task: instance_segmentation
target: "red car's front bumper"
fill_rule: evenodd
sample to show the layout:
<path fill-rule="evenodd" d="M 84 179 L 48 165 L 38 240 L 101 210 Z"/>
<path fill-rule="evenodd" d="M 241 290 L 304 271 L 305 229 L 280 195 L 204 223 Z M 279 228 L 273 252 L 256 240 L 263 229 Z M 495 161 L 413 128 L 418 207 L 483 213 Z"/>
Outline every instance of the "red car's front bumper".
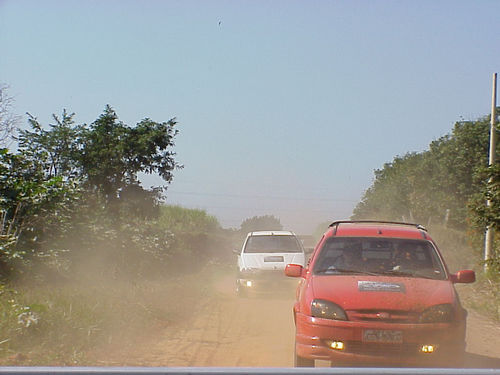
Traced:
<path fill-rule="evenodd" d="M 455 323 L 409 324 L 376 322 L 344 321 L 315 318 L 297 312 L 296 317 L 296 354 L 301 357 L 312 359 L 327 360 L 337 364 L 345 363 L 351 364 L 426 366 L 447 366 L 452 365 L 460 366 L 465 348 L 465 322 Z M 382 342 L 365 342 L 362 336 L 365 330 L 391 331 L 400 333 L 403 338 L 396 343 Z M 332 349 L 329 345 L 332 341 L 339 341 L 343 343 L 343 350 Z M 422 353 L 421 348 L 425 345 L 433 345 L 435 350 L 431 353 Z"/>

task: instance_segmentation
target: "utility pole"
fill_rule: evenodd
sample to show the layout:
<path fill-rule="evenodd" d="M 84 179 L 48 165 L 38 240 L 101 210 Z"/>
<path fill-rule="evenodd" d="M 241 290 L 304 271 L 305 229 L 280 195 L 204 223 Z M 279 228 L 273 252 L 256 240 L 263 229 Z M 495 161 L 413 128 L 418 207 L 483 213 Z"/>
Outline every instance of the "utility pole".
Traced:
<path fill-rule="evenodd" d="M 495 165 L 496 147 L 496 105 L 497 83 L 497 73 L 493 73 L 493 78 L 492 103 L 490 129 L 490 137 L 489 160 L 489 166 Z M 484 269 L 486 272 L 489 268 L 487 262 L 488 261 L 493 258 L 493 252 L 494 232 L 491 223 L 487 228 L 485 238 L 485 248 L 484 257 L 485 263 Z M 489 198 L 487 201 L 487 207 L 490 207 L 492 203 Z M 492 178 L 489 179 L 488 184 L 492 184 Z"/>

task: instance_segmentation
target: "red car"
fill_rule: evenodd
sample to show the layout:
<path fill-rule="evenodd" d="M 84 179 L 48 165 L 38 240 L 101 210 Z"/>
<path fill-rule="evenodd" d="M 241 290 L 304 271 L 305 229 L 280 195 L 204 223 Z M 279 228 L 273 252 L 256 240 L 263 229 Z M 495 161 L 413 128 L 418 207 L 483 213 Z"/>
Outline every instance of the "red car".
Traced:
<path fill-rule="evenodd" d="M 475 282 L 475 273 L 471 270 L 465 270 L 450 274 L 436 245 L 423 226 L 415 224 L 366 221 L 339 221 L 332 223 L 315 248 L 306 268 L 295 264 L 286 265 L 286 276 L 301 277 L 293 310 L 296 328 L 295 349 L 295 366 L 300 367 L 314 367 L 316 360 L 330 360 L 333 366 L 347 365 L 394 366 L 448 366 L 459 367 L 465 351 L 465 332 L 467 312 L 461 305 L 453 284 Z"/>

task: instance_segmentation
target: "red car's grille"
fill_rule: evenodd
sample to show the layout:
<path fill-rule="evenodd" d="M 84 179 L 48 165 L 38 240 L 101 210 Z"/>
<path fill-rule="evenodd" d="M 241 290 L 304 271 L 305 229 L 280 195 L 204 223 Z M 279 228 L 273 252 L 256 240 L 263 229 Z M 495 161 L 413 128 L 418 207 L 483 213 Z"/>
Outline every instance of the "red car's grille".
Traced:
<path fill-rule="evenodd" d="M 413 323 L 418 322 L 418 314 L 413 312 L 394 310 L 352 310 L 350 311 L 346 311 L 349 320 L 354 321 L 371 321 L 391 323 Z"/>
<path fill-rule="evenodd" d="M 417 345 L 412 343 L 394 344 L 368 343 L 359 342 L 351 341 L 346 342 L 345 351 L 349 353 L 364 355 L 378 356 L 382 356 L 395 355 L 402 357 L 407 356 L 413 356 L 418 354 L 418 349 Z"/>

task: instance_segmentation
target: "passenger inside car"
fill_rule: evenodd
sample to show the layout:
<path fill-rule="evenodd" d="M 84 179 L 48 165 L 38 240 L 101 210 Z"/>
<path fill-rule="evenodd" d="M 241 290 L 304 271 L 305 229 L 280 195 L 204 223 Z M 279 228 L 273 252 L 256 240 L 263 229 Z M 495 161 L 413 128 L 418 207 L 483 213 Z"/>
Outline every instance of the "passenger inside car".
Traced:
<path fill-rule="evenodd" d="M 360 248 L 348 247 L 343 249 L 329 249 L 327 252 L 327 256 L 323 257 L 321 264 L 319 268 L 325 272 L 339 270 L 362 270 L 364 262 Z"/>
<path fill-rule="evenodd" d="M 343 250 L 340 256 L 335 260 L 334 267 L 338 269 L 342 269 L 353 270 L 357 269 L 358 271 L 362 267 L 363 263 L 362 252 L 358 249 L 348 248 Z"/>

